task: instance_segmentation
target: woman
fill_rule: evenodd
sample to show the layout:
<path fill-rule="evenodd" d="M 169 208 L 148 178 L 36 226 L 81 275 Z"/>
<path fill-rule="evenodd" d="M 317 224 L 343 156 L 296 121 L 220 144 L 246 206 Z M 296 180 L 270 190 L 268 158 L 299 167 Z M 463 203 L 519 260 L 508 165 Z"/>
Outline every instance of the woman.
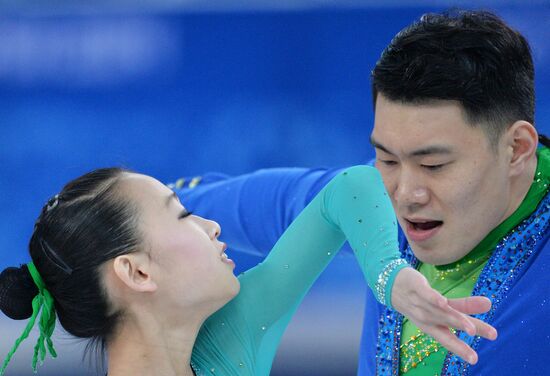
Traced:
<path fill-rule="evenodd" d="M 346 239 L 351 243 L 368 283 L 381 303 L 392 305 L 449 349 L 473 363 L 477 360 L 475 352 L 448 331 L 449 326 L 494 340 L 497 332 L 490 326 L 459 312 L 473 313 L 484 312 L 490 308 L 489 299 L 478 297 L 448 301 L 428 286 L 424 278 L 398 256 L 396 226 L 391 206 L 378 173 L 373 168 L 358 166 L 347 170 L 332 180 L 307 207 L 281 237 L 265 262 L 237 278 L 233 274 L 234 263 L 227 257 L 225 244 L 219 241 L 220 229 L 217 223 L 192 215 L 183 208 L 174 192 L 153 178 L 119 169 L 99 169 L 68 183 L 59 195 L 47 203 L 37 221 L 30 243 L 31 263 L 20 268 L 7 268 L 0 278 L 0 307 L 10 318 L 19 319 L 37 316 L 40 302 L 44 302 L 40 322 L 41 334 L 35 352 L 33 368 L 38 357 L 43 358 L 47 348 L 56 356 L 50 339 L 57 314 L 63 327 L 76 337 L 89 338 L 107 349 L 109 375 L 268 375 L 282 333 L 303 296 Z M 25 332 L 5 361 L 4 369 Z"/>

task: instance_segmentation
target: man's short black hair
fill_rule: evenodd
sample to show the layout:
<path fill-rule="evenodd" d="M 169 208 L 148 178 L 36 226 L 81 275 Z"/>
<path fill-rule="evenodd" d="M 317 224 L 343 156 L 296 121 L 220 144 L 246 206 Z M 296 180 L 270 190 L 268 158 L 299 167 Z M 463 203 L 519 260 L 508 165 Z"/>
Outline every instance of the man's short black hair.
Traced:
<path fill-rule="evenodd" d="M 456 100 L 462 105 L 468 123 L 474 126 L 481 125 L 488 135 L 492 145 L 496 145 L 502 133 L 515 121 L 524 120 L 534 124 L 535 95 L 534 90 L 534 67 L 528 42 L 520 33 L 512 29 L 494 14 L 484 11 L 461 11 L 455 10 L 439 14 L 427 14 L 397 34 L 382 54 L 372 73 L 372 89 L 374 104 L 379 93 L 390 100 L 414 104 L 423 104 L 435 100 Z"/>

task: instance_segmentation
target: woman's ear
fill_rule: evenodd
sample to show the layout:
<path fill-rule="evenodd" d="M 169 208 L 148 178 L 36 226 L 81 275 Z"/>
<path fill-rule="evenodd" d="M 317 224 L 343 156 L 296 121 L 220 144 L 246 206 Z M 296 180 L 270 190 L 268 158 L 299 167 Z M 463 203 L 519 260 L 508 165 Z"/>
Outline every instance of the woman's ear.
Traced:
<path fill-rule="evenodd" d="M 156 292 L 157 286 L 151 275 L 150 264 L 150 260 L 148 256 L 141 252 L 137 252 L 119 256 L 114 259 L 113 264 L 113 269 L 116 276 L 123 284 L 132 290 L 138 292 Z"/>
<path fill-rule="evenodd" d="M 505 140 L 507 148 L 510 152 L 510 176 L 516 176 L 521 175 L 528 166 L 528 164 L 532 159 L 536 152 L 538 141 L 538 135 L 536 129 L 531 123 L 524 121 L 517 121 L 506 131 Z"/>

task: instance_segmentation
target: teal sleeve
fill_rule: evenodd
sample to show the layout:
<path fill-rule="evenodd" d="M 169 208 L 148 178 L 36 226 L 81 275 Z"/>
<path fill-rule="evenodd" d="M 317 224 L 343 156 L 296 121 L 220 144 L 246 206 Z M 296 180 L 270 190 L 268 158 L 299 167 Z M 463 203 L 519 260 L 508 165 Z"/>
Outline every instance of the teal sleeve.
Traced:
<path fill-rule="evenodd" d="M 278 345 L 283 332 L 300 302 L 313 283 L 347 239 L 352 247 L 370 288 L 374 290 L 376 296 L 383 298 L 386 292 L 390 292 L 396 273 L 407 264 L 399 256 L 397 240 L 397 226 L 392 207 L 377 170 L 364 166 L 355 166 L 339 174 L 325 186 L 282 235 L 264 262 L 240 276 L 241 290 L 237 297 L 209 318 L 199 333 L 192 360 L 205 374 L 244 375 L 268 375 Z M 386 294 L 385 303 L 391 302 L 391 294 Z"/>

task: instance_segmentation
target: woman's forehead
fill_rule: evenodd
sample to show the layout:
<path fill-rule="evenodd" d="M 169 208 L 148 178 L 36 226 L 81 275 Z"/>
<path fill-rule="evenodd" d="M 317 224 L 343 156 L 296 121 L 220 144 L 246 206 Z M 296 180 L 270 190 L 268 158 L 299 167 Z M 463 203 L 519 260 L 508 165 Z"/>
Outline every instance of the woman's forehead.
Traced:
<path fill-rule="evenodd" d="M 173 191 L 156 179 L 147 175 L 135 173 L 128 173 L 119 180 L 120 185 L 119 188 L 124 195 L 129 195 L 134 198 L 149 203 L 161 203 L 173 195 Z"/>

